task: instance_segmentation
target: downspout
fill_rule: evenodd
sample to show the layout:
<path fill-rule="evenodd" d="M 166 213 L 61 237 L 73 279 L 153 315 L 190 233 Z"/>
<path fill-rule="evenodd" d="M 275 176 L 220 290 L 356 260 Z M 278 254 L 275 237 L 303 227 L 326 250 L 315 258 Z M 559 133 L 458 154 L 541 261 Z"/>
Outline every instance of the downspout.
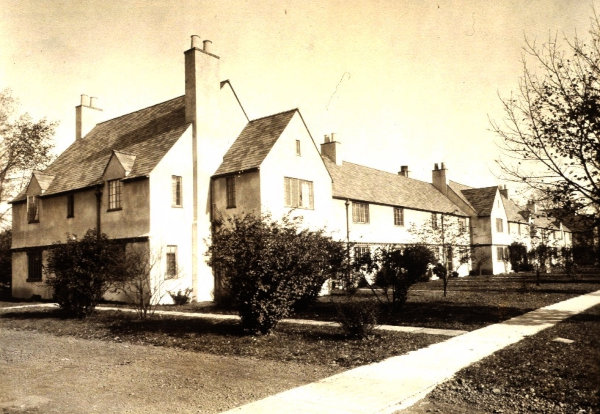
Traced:
<path fill-rule="evenodd" d="M 95 192 L 96 200 L 96 228 L 97 238 L 100 238 L 101 230 L 101 214 L 102 202 L 102 198 L 103 190 L 102 192 L 103 185 L 97 185 L 96 188 Z"/>
<path fill-rule="evenodd" d="M 346 224 L 346 253 L 347 257 L 346 276 L 346 281 L 349 282 L 350 280 L 350 234 L 349 213 L 349 209 L 350 203 L 348 199 L 345 202 Z"/>

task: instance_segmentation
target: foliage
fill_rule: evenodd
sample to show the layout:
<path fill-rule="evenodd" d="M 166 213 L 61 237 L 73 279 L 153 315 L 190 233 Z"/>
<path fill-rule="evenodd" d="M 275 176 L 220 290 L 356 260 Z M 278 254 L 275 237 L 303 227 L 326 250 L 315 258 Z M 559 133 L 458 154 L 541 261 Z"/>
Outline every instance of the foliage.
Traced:
<path fill-rule="evenodd" d="M 479 248 L 477 249 L 473 249 L 471 253 L 471 257 L 473 266 L 477 271 L 478 275 L 480 276 L 485 273 L 482 267 L 491 260 L 491 254 L 487 249 Z"/>
<path fill-rule="evenodd" d="M 54 290 L 54 298 L 64 312 L 70 316 L 84 317 L 92 313 L 104 294 L 109 290 L 114 279 L 114 257 L 119 254 L 119 247 L 110 242 L 104 234 L 97 234 L 95 230 L 88 230 L 84 237 L 79 241 L 75 235 L 67 235 L 67 243 L 56 242 L 49 253 L 47 268 L 49 274 L 45 281 Z"/>
<path fill-rule="evenodd" d="M 518 242 L 514 242 L 508 246 L 511 267 L 514 272 L 522 271 L 526 271 L 528 267 L 528 261 L 527 250 L 526 246 L 522 243 Z"/>
<path fill-rule="evenodd" d="M 179 290 L 176 292 L 168 292 L 174 303 L 176 305 L 182 306 L 190 302 L 191 298 L 190 294 L 191 294 L 192 290 L 188 288 L 184 289 L 186 290 Z"/>
<path fill-rule="evenodd" d="M 231 217 L 226 221 L 215 223 L 209 253 L 209 263 L 222 280 L 222 284 L 228 289 L 241 317 L 242 325 L 245 331 L 260 334 L 270 333 L 275 327 L 278 321 L 291 313 L 295 304 L 316 297 L 325 281 L 338 275 L 347 255 L 345 245 L 324 235 L 323 231 L 313 231 L 301 228 L 298 221 L 285 217 L 279 222 L 273 220 L 268 216 L 257 216 L 248 214 Z"/>
<path fill-rule="evenodd" d="M 135 309 L 137 314 L 140 319 L 145 319 L 153 314 L 157 305 L 160 301 L 165 293 L 162 287 L 164 280 L 163 278 L 153 280 L 152 276 L 153 270 L 160 261 L 162 254 L 160 251 L 155 254 L 151 254 L 148 243 L 133 243 L 121 247 L 121 252 L 115 258 L 115 275 L 116 279 L 113 285 L 113 290 L 123 294 L 128 302 L 132 304 Z"/>
<path fill-rule="evenodd" d="M 46 167 L 52 159 L 51 151 L 53 147 L 52 139 L 57 124 L 43 119 L 35 122 L 28 114 L 15 115 L 19 104 L 9 89 L 0 90 L 0 203 L 4 203 L 21 191 L 32 171 Z M 1 210 L 0 215 L 0 228 L 9 220 L 6 216 L 7 211 Z"/>
<path fill-rule="evenodd" d="M 372 301 L 356 301 L 351 298 L 344 303 L 340 304 L 336 304 L 336 309 L 337 319 L 344 331 L 347 337 L 361 339 L 371 336 L 378 322 L 379 316 L 379 308 L 377 303 Z"/>
<path fill-rule="evenodd" d="M 11 296 L 12 267 L 12 256 L 11 251 L 12 231 L 10 229 L 0 232 L 0 296 Z"/>
<path fill-rule="evenodd" d="M 572 40 L 565 38 L 564 44 L 560 44 L 556 36 L 550 38 L 548 42 L 540 46 L 534 42 L 526 41 L 523 71 L 519 84 L 519 91 L 507 98 L 501 98 L 505 115 L 504 123 L 491 121 L 492 128 L 502 140 L 504 156 L 497 162 L 504 179 L 525 184 L 531 189 L 541 192 L 547 200 L 568 212 L 595 212 L 596 224 L 600 223 L 600 112 L 600 28 L 598 18 L 593 16 L 588 43 L 576 35 Z"/>

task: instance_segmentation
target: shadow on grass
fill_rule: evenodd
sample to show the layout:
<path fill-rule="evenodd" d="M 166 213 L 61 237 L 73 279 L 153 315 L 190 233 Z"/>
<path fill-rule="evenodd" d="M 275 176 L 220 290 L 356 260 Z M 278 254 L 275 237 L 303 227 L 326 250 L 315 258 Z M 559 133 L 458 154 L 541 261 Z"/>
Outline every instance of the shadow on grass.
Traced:
<path fill-rule="evenodd" d="M 22 311 L 16 311 L 0 312 L 0 319 L 28 320 L 39 319 L 76 319 L 67 316 L 62 312 L 58 309 L 52 309 L 50 310 Z"/>

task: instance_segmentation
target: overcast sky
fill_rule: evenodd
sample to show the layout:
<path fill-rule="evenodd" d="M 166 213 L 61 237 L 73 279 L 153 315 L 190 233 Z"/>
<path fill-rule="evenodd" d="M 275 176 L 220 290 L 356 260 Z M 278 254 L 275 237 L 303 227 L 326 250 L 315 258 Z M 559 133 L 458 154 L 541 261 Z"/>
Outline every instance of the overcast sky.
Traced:
<path fill-rule="evenodd" d="M 10 87 L 21 102 L 22 111 L 60 122 L 56 144 L 60 151 L 74 140 L 75 107 L 82 93 L 97 97 L 108 119 L 184 94 L 183 51 L 189 48 L 191 33 L 213 41 L 213 52 L 221 57 L 221 78 L 230 80 L 251 119 L 298 107 L 318 145 L 326 133 L 336 132 L 343 148 L 345 160 L 393 172 L 408 164 L 413 177 L 430 181 L 433 163 L 445 161 L 450 179 L 472 186 L 494 185 L 499 182 L 493 173 L 493 162 L 498 156 L 493 134 L 489 130 L 488 117 L 503 119 L 498 94 L 507 95 L 517 87 L 521 69 L 520 57 L 525 36 L 543 43 L 550 34 L 586 34 L 594 2 L 561 0 L 525 1 L 312 1 L 0 1 L 0 88 Z"/>

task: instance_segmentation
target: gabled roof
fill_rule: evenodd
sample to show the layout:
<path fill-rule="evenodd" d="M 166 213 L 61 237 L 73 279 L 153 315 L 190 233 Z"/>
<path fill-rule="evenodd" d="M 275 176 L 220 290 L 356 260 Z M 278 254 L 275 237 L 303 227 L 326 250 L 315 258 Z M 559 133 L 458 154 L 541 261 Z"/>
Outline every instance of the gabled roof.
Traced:
<path fill-rule="evenodd" d="M 450 180 L 448 180 L 448 187 L 466 204 L 474 210 L 476 210 L 475 209 L 464 195 L 461 190 L 473 189 L 474 188 L 469 186 Z"/>
<path fill-rule="evenodd" d="M 477 212 L 478 216 L 490 216 L 493 206 L 493 204 L 498 187 L 496 185 L 491 187 L 477 188 L 465 189 L 461 190 L 462 195 L 467 199 L 470 204 L 474 209 Z"/>
<path fill-rule="evenodd" d="M 40 186 L 41 192 L 43 195 L 45 193 L 55 177 L 54 175 L 45 174 L 41 172 L 37 171 L 34 171 L 32 175 L 36 180 L 39 186 Z"/>
<path fill-rule="evenodd" d="M 259 167 L 287 126 L 294 115 L 298 110 L 294 109 L 288 111 L 250 121 L 242 131 L 239 136 L 226 153 L 221 164 L 214 175 L 221 175 L 254 169 Z"/>
<path fill-rule="evenodd" d="M 506 213 L 508 222 L 512 222 L 523 223 L 528 224 L 529 222 L 521 212 L 525 210 L 519 207 L 514 201 L 509 198 L 505 197 L 501 195 L 503 203 Z"/>
<path fill-rule="evenodd" d="M 136 159 L 136 155 L 130 154 L 120 151 L 113 150 L 113 152 L 115 156 L 118 160 L 124 169 L 125 171 L 126 176 L 128 176 L 132 170 Z"/>
<path fill-rule="evenodd" d="M 102 181 L 104 170 L 113 152 L 126 155 L 118 159 L 128 165 L 134 155 L 136 157 L 128 178 L 143 177 L 148 175 L 189 126 L 185 119 L 184 96 L 177 98 L 124 115 L 98 124 L 84 137 L 76 141 L 70 146 L 44 171 L 44 175 L 55 175 L 45 194 L 49 195 L 92 186 Z M 23 192 L 13 201 L 18 201 L 24 197 Z"/>
<path fill-rule="evenodd" d="M 533 214 L 533 222 L 535 226 L 540 228 L 552 230 L 560 230 L 560 223 L 556 221 L 553 217 L 549 217 L 544 214 Z M 566 231 L 570 231 L 565 227 L 563 226 Z"/>
<path fill-rule="evenodd" d="M 379 170 L 347 162 L 343 162 L 341 166 L 324 157 L 325 164 L 333 179 L 333 197 L 362 201 L 428 211 L 468 216 L 457 205 L 453 203 L 431 184 L 426 182 Z"/>

